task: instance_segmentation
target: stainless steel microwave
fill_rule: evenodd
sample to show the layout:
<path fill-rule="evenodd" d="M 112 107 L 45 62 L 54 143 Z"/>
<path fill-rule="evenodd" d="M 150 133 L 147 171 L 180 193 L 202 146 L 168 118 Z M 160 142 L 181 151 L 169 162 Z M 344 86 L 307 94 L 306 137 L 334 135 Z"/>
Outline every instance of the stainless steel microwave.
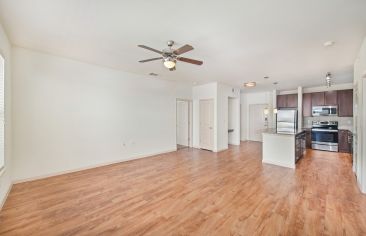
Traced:
<path fill-rule="evenodd" d="M 338 111 L 337 106 L 313 106 L 312 109 L 312 116 L 336 116 L 338 115 Z"/>

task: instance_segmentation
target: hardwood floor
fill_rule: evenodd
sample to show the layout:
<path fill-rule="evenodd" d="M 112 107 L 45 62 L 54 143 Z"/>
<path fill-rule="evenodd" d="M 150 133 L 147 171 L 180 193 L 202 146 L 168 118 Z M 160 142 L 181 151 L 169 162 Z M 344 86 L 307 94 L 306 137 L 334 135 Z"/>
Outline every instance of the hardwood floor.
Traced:
<path fill-rule="evenodd" d="M 299 161 L 296 170 L 261 164 L 261 144 L 254 142 L 243 142 L 240 147 L 231 146 L 230 149 L 216 154 L 211 152 L 194 149 L 183 149 L 179 151 L 142 159 L 14 185 L 3 209 L 0 213 L 0 235 L 190 235 L 366 235 L 366 196 L 359 192 L 351 168 L 351 158 L 349 154 L 333 153 L 309 150 L 305 158 Z"/>

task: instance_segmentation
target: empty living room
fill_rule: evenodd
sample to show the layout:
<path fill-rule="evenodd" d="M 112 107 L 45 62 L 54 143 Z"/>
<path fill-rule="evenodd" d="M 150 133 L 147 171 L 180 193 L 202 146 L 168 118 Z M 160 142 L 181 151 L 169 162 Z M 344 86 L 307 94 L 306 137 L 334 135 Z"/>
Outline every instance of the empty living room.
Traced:
<path fill-rule="evenodd" d="M 194 1 L 90 0 L 0 0 L 0 235 L 157 235 L 243 235 L 295 236 L 310 235 L 366 235 L 366 0 L 263 0 Z"/>

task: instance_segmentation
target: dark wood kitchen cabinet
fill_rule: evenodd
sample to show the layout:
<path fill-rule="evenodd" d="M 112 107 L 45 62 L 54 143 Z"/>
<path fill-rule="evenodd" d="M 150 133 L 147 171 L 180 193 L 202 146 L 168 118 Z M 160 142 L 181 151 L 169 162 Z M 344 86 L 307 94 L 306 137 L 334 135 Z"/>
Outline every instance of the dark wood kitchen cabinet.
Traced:
<path fill-rule="evenodd" d="M 303 94 L 303 116 L 306 117 L 311 117 L 312 115 L 312 94 L 310 93 L 307 93 Z"/>
<path fill-rule="evenodd" d="M 338 133 L 338 148 L 339 152 L 348 153 L 352 153 L 352 132 L 351 132 L 348 130 L 339 130 Z"/>
<path fill-rule="evenodd" d="M 306 147 L 307 149 L 311 149 L 312 148 L 311 129 L 306 129 L 305 131 L 306 143 Z"/>
<path fill-rule="evenodd" d="M 297 94 L 288 94 L 286 95 L 277 95 L 277 108 L 297 108 L 298 106 L 298 98 Z"/>
<path fill-rule="evenodd" d="M 287 106 L 287 95 L 277 95 L 277 108 L 286 108 Z"/>
<path fill-rule="evenodd" d="M 297 108 L 298 106 L 298 95 L 296 94 L 288 94 L 287 97 L 287 108 Z"/>
<path fill-rule="evenodd" d="M 319 92 L 313 93 L 311 94 L 312 100 L 312 106 L 334 106 L 338 105 L 338 95 L 337 97 L 338 92 L 336 91 L 328 91 L 324 92 Z"/>
<path fill-rule="evenodd" d="M 352 117 L 353 115 L 353 90 L 351 89 L 347 90 L 342 90 L 338 91 L 337 97 L 338 103 L 338 116 L 341 117 Z"/>
<path fill-rule="evenodd" d="M 324 94 L 325 101 L 324 105 L 329 106 L 334 106 L 338 105 L 337 95 L 337 91 L 326 91 Z"/>
<path fill-rule="evenodd" d="M 325 103 L 325 94 L 326 93 L 322 92 L 311 93 L 311 98 L 312 106 L 323 106 Z"/>

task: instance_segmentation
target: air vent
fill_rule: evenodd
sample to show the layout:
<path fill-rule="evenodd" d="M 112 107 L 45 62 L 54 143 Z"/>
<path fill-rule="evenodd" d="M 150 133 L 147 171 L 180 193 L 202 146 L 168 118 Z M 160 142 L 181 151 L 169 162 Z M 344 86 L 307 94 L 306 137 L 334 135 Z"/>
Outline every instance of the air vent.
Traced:
<path fill-rule="evenodd" d="M 158 74 L 152 72 L 148 74 L 151 76 L 158 76 Z"/>

